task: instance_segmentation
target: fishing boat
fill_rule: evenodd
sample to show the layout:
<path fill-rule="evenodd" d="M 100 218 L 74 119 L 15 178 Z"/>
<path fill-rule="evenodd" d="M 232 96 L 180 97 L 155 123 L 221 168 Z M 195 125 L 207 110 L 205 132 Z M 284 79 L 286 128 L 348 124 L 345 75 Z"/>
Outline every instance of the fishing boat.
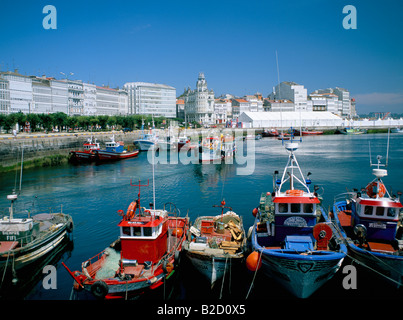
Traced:
<path fill-rule="evenodd" d="M 83 144 L 83 146 L 84 150 L 80 150 L 70 151 L 70 161 L 83 162 L 91 162 L 97 160 L 97 155 L 96 150 L 100 150 L 100 146 L 96 139 L 93 140 L 93 137 L 92 137 L 88 139 L 88 142 Z"/>
<path fill-rule="evenodd" d="M 403 134 L 403 129 L 401 128 L 393 128 L 389 131 L 392 133 L 396 133 Z"/>
<path fill-rule="evenodd" d="M 340 267 L 347 251 L 342 239 L 332 224 L 328 215 L 322 207 L 317 191 L 319 187 L 315 187 L 313 193 L 310 189 L 311 180 L 304 178 L 294 153 L 298 148 L 298 143 L 291 141 L 285 143 L 285 148 L 289 154 L 289 158 L 281 179 L 277 177 L 278 173 L 276 170 L 273 179 L 273 192 L 262 193 L 259 206 L 253 210 L 255 221 L 248 234 L 252 252 L 248 257 L 246 261 L 248 269 L 256 272 L 260 270 L 266 275 L 272 278 L 298 298 L 306 298 L 310 296 L 324 284 L 333 277 Z M 294 183 L 299 183 L 301 189 L 295 188 Z M 286 181 L 289 181 L 289 188 L 286 188 Z"/>
<path fill-rule="evenodd" d="M 156 151 L 158 148 L 158 137 L 156 134 L 154 127 L 154 121 L 153 124 L 153 128 L 149 130 L 149 133 L 145 133 L 144 128 L 144 119 L 142 122 L 141 133 L 139 139 L 134 140 L 134 143 L 140 151 L 148 151 L 152 146 Z"/>
<path fill-rule="evenodd" d="M 97 154 L 97 160 L 101 161 L 118 160 L 130 158 L 135 157 L 139 154 L 139 150 L 135 149 L 136 150 L 129 151 L 124 149 L 124 144 L 122 141 L 116 142 L 114 138 L 114 136 L 112 136 L 110 141 L 106 142 L 105 145 L 105 149 L 101 149 L 93 151 Z"/>
<path fill-rule="evenodd" d="M 233 212 L 231 207 L 226 207 L 224 199 L 220 205 L 216 205 L 212 207 L 219 207 L 223 210 L 220 215 L 198 217 L 190 228 L 191 238 L 184 244 L 184 251 L 187 257 L 198 272 L 199 272 L 208 280 L 212 288 L 218 280 L 223 278 L 226 272 L 230 272 L 230 269 L 244 262 L 245 254 L 247 249 L 245 232 L 243 226 L 242 217 Z M 224 214 L 224 208 L 230 209 Z"/>
<path fill-rule="evenodd" d="M 373 168 L 372 172 L 375 177 L 361 192 L 356 191 L 344 193 L 335 197 L 333 209 L 333 217 L 336 223 L 341 229 L 348 248 L 349 255 L 352 259 L 398 287 L 403 284 L 403 206 L 400 200 L 401 193 L 399 192 L 397 197 L 390 195 L 382 180 L 383 177 L 387 176 L 387 170 L 379 168 L 386 165 L 381 165 L 381 156 L 378 156 L 377 168 Z"/>
<path fill-rule="evenodd" d="M 98 299 L 119 299 L 134 298 L 144 293 L 155 290 L 173 276 L 178 269 L 181 250 L 188 231 L 189 223 L 188 217 L 179 217 L 177 208 L 171 204 L 166 204 L 163 209 L 153 209 L 154 205 L 148 209 L 140 206 L 140 188 L 148 185 L 141 185 L 140 180 L 138 185 L 130 185 L 139 187 L 138 199 L 130 203 L 126 213 L 121 210 L 117 213 L 123 217 L 118 225 L 120 237 L 107 248 L 92 258 L 82 263 L 82 270 L 73 272 L 63 263 L 64 266 L 75 281 L 74 288 L 78 290 L 84 289 L 90 292 Z"/>
<path fill-rule="evenodd" d="M 262 137 L 277 137 L 279 134 L 278 130 L 274 129 L 264 129 L 262 133 Z"/>
<path fill-rule="evenodd" d="M 301 133 L 302 131 L 302 136 L 318 135 L 322 135 L 323 133 L 323 131 L 313 130 L 302 130 Z"/>
<path fill-rule="evenodd" d="M 62 210 L 58 213 L 40 213 L 32 216 L 16 218 L 14 210 L 15 201 L 17 201 L 18 195 L 14 192 L 6 197 L 11 201 L 10 214 L 4 217 L 0 220 L 0 271 L 3 275 L 8 269 L 12 271 L 14 277 L 17 277 L 16 272 L 47 255 L 61 245 L 63 241 L 72 233 L 73 227 L 73 221 L 71 216 L 62 212 Z"/>
<path fill-rule="evenodd" d="M 235 143 L 234 137 L 228 134 L 226 135 L 221 134 L 220 136 L 208 136 L 204 138 L 199 146 L 199 162 L 206 162 L 221 163 L 221 161 L 234 156 L 236 148 Z"/>
<path fill-rule="evenodd" d="M 365 132 L 365 130 L 358 128 L 345 128 L 340 131 L 341 133 L 347 135 L 351 135 L 364 134 Z"/>

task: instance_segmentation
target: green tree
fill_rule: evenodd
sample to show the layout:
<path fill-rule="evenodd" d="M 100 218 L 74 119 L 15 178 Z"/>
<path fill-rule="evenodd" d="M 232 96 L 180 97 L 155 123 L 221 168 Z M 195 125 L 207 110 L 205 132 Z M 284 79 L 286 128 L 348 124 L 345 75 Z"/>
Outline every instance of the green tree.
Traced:
<path fill-rule="evenodd" d="M 33 132 L 37 130 L 37 127 L 40 122 L 40 120 L 37 114 L 31 113 L 29 114 L 26 115 L 27 120 L 30 124 L 31 132 Z"/>
<path fill-rule="evenodd" d="M 70 116 L 69 118 L 68 116 L 66 123 L 67 127 L 72 129 L 74 131 L 75 128 L 78 124 L 78 118 L 74 116 Z"/>
<path fill-rule="evenodd" d="M 67 122 L 68 115 L 62 112 L 57 112 L 52 115 L 53 119 L 53 125 L 58 127 L 59 131 L 62 131 L 63 127 L 66 126 L 66 122 Z"/>
<path fill-rule="evenodd" d="M 98 115 L 98 120 L 99 120 L 98 124 L 100 125 L 102 129 L 105 129 L 106 127 L 107 122 L 109 118 L 109 116 L 107 115 L 100 115 L 99 117 Z"/>
<path fill-rule="evenodd" d="M 52 131 L 53 127 L 53 117 L 48 114 L 47 114 L 41 113 L 43 114 L 38 114 L 39 119 L 39 123 L 47 132 Z"/>

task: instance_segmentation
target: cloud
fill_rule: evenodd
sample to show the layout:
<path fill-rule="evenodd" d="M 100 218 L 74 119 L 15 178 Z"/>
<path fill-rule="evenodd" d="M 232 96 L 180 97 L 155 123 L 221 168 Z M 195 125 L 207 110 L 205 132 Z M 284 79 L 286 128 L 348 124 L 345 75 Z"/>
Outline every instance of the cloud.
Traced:
<path fill-rule="evenodd" d="M 372 93 L 358 94 L 354 94 L 354 96 L 353 96 L 356 100 L 357 105 L 359 104 L 363 105 L 374 106 L 382 106 L 403 105 L 403 92 L 395 93 L 390 93 L 374 92 Z"/>
<path fill-rule="evenodd" d="M 151 28 L 151 24 L 143 24 L 145 25 L 140 25 L 136 26 L 131 29 L 130 33 L 135 33 L 146 29 Z"/>

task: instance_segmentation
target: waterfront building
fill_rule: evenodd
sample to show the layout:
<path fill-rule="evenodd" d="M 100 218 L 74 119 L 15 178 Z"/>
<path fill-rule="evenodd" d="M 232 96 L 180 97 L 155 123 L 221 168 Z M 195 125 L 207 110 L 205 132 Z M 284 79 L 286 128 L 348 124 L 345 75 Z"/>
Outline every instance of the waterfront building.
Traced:
<path fill-rule="evenodd" d="M 337 96 L 339 101 L 337 113 L 338 114 L 343 117 L 351 117 L 356 116 L 355 109 L 356 108 L 352 108 L 351 100 L 349 91 L 346 89 L 338 87 L 334 87 L 336 88 L 319 89 L 314 92 L 319 93 L 331 93 Z"/>
<path fill-rule="evenodd" d="M 195 121 L 201 124 L 212 124 L 215 122 L 214 109 L 214 91 L 207 88 L 207 83 L 205 78 L 204 73 L 200 72 L 196 84 L 196 89 L 191 91 L 190 87 L 186 89 L 184 93 L 185 107 L 185 111 L 189 121 Z"/>
<path fill-rule="evenodd" d="M 323 93 L 318 93 L 318 91 L 312 92 L 309 96 L 308 104 L 312 110 L 313 111 L 327 111 L 340 115 L 339 108 L 341 108 L 341 101 L 338 100 L 338 96 L 334 94 L 329 92 Z"/>
<path fill-rule="evenodd" d="M 58 80 L 57 80 L 53 78 L 50 79 L 50 83 L 52 98 L 52 112 L 62 112 L 66 114 L 68 114 L 68 85 L 66 81 Z"/>
<path fill-rule="evenodd" d="M 293 102 L 289 100 L 284 99 L 282 100 L 271 100 L 267 98 L 264 101 L 264 111 L 277 112 L 290 112 L 295 111 L 295 107 Z"/>
<path fill-rule="evenodd" d="M 232 115 L 234 118 L 239 117 L 239 116 L 241 113 L 251 111 L 250 108 L 250 102 L 244 99 L 231 99 L 232 107 Z"/>
<path fill-rule="evenodd" d="M 225 123 L 232 115 L 232 105 L 231 100 L 227 99 L 215 99 L 214 106 L 214 115 L 216 123 Z"/>
<path fill-rule="evenodd" d="M 30 113 L 53 113 L 52 102 L 52 93 L 51 84 L 50 80 L 43 76 L 41 78 L 32 76 L 32 91 L 33 101 L 30 107 Z"/>
<path fill-rule="evenodd" d="M 83 83 L 83 106 L 84 106 L 83 110 L 83 114 L 86 115 L 96 115 L 97 113 L 97 105 L 96 101 L 97 95 L 97 86 L 94 84 L 87 83 Z"/>
<path fill-rule="evenodd" d="M 244 112 L 239 116 L 238 121 L 242 123 L 243 128 L 280 128 L 287 129 L 291 127 L 296 128 L 318 128 L 328 127 L 333 128 L 342 126 L 344 122 L 340 117 L 328 111 L 318 112 L 303 112 L 295 111 L 293 112 Z"/>
<path fill-rule="evenodd" d="M 64 79 L 67 83 L 68 91 L 68 115 L 83 115 L 84 105 L 84 95 L 83 82 L 80 80 L 72 80 Z"/>
<path fill-rule="evenodd" d="M 10 98 L 9 83 L 8 81 L 1 78 L 0 79 L 0 114 L 7 114 L 9 113 L 10 105 Z"/>
<path fill-rule="evenodd" d="M 185 119 L 185 110 L 184 112 L 185 103 L 183 99 L 176 99 L 176 117 L 179 118 L 186 120 Z"/>
<path fill-rule="evenodd" d="M 127 107 L 128 101 L 127 96 L 127 92 L 122 90 L 105 87 L 96 86 L 96 115 L 110 115 L 127 114 Z"/>
<path fill-rule="evenodd" d="M 261 94 L 257 93 L 254 95 L 246 95 L 245 94 L 244 99 L 249 102 L 249 111 L 254 112 L 259 112 L 263 111 L 263 102 Z"/>
<path fill-rule="evenodd" d="M 4 113 L 10 114 L 11 113 L 16 113 L 20 111 L 24 113 L 29 113 L 31 106 L 33 103 L 32 78 L 19 74 L 17 69 L 15 69 L 14 72 L 10 71 L 4 72 L 0 72 L 0 78 L 4 81 L 2 81 L 5 88 L 1 91 L 3 91 L 3 95 L 9 99 L 9 103 L 3 103 L 4 108 L 7 108 Z M 4 82 L 7 81 L 7 86 Z"/>
<path fill-rule="evenodd" d="M 140 114 L 157 116 L 161 116 L 169 118 L 176 118 L 176 88 L 163 84 L 139 82 L 125 83 L 124 88 L 128 93 L 128 114 Z"/>
<path fill-rule="evenodd" d="M 273 92 L 269 96 L 269 100 L 291 100 L 294 104 L 295 111 L 307 111 L 307 89 L 302 85 L 300 85 L 294 82 L 284 81 L 286 82 L 282 82 L 274 88 L 273 87 Z"/>

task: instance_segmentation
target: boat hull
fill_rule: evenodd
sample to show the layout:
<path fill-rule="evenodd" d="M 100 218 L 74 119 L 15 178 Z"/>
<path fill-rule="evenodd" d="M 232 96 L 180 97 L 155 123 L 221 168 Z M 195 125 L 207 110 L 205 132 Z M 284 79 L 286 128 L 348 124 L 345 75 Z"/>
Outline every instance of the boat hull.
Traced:
<path fill-rule="evenodd" d="M 70 153 L 70 157 L 71 161 L 84 162 L 89 162 L 96 161 L 97 159 L 97 154 L 93 152 L 79 151 L 73 151 L 71 152 Z"/>
<path fill-rule="evenodd" d="M 155 145 L 155 142 L 146 140 L 136 140 L 135 139 L 134 144 L 137 145 L 140 151 L 148 151 L 151 147 Z"/>
<path fill-rule="evenodd" d="M 199 253 L 196 251 L 186 251 L 186 256 L 190 261 L 195 269 L 203 275 L 209 282 L 213 286 L 217 281 L 222 279 L 227 271 L 236 264 L 241 264 L 244 260 L 243 254 L 236 256 L 216 256 L 203 253 Z"/>
<path fill-rule="evenodd" d="M 34 262 L 43 257 L 53 250 L 59 246 L 62 241 L 66 238 L 71 231 L 68 227 L 68 223 L 73 220 L 67 218 L 66 222 L 56 230 L 53 232 L 49 233 L 46 237 L 35 240 L 27 245 L 21 248 L 17 248 L 9 251 L 0 253 L 0 269 L 2 273 L 5 268 L 11 268 L 11 263 L 12 261 L 14 270 L 18 270 Z"/>
<path fill-rule="evenodd" d="M 98 158 L 97 159 L 101 161 L 116 160 L 125 159 L 135 157 L 137 156 L 139 152 L 138 150 L 127 152 L 113 152 L 101 150 L 100 149 L 97 153 Z"/>
<path fill-rule="evenodd" d="M 325 259 L 315 256 L 302 256 L 294 257 L 297 255 L 290 253 L 282 253 L 274 249 L 272 250 L 263 250 L 262 257 L 262 272 L 267 276 L 272 278 L 294 295 L 299 298 L 307 298 L 310 296 L 329 280 L 330 280 L 339 269 L 344 259 L 344 254 L 331 254 Z"/>

